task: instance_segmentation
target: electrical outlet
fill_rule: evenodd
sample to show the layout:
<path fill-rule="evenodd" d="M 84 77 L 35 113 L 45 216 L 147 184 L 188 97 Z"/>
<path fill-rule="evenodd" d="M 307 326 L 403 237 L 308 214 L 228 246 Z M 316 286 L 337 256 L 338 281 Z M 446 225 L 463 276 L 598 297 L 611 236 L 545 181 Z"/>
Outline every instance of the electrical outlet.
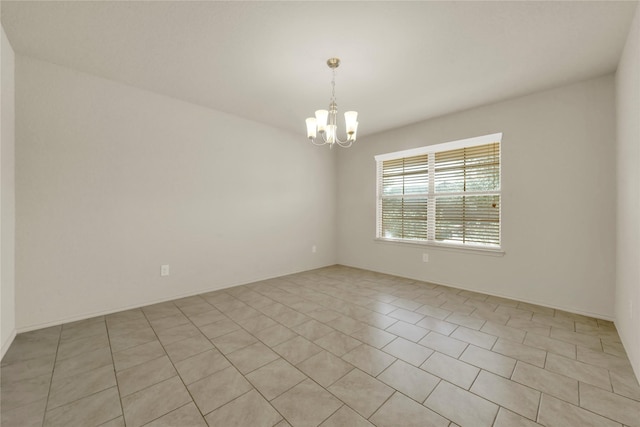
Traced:
<path fill-rule="evenodd" d="M 317 251 L 316 245 L 313 245 L 311 249 L 311 251 L 312 253 L 316 253 Z"/>
<path fill-rule="evenodd" d="M 423 253 L 422 260 L 425 263 L 429 262 L 429 254 L 427 253 Z"/>
<path fill-rule="evenodd" d="M 161 269 L 160 274 L 162 276 L 169 276 L 170 272 L 170 266 L 168 265 L 161 265 Z"/>

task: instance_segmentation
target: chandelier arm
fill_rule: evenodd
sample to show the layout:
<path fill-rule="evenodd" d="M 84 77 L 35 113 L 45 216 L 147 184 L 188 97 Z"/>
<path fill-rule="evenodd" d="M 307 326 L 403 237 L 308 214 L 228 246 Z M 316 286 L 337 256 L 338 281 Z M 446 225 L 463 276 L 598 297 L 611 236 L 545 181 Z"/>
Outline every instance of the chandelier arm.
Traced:
<path fill-rule="evenodd" d="M 324 142 L 324 138 L 320 141 L 322 142 L 316 142 L 316 138 L 309 138 L 312 144 L 318 146 L 322 146 L 327 144 L 329 142 L 325 141 Z"/>

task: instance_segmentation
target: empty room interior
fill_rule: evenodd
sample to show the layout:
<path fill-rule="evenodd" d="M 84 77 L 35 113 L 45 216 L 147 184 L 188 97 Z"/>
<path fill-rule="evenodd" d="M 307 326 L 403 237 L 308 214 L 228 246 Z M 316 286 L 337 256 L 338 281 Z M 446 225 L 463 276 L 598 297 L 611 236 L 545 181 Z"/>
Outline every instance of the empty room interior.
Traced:
<path fill-rule="evenodd" d="M 296 427 L 301 426 L 640 427 L 640 8 L 637 1 L 486 2 L 0 1 L 1 34 L 0 426 Z"/>

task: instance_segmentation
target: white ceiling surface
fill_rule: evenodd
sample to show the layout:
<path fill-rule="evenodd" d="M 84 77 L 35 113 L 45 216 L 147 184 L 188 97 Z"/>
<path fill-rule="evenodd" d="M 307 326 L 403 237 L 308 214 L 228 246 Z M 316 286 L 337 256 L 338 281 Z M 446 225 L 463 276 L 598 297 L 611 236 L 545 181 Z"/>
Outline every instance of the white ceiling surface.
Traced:
<path fill-rule="evenodd" d="M 339 112 L 354 109 L 360 112 L 360 136 L 460 110 L 615 71 L 637 2 L 185 2 L 12 2 L 2 0 L 2 23 L 15 52 L 303 134 L 304 119 L 329 103 L 331 72 L 324 63 L 328 57 L 337 56 L 343 60 L 337 71 L 336 90 Z"/>

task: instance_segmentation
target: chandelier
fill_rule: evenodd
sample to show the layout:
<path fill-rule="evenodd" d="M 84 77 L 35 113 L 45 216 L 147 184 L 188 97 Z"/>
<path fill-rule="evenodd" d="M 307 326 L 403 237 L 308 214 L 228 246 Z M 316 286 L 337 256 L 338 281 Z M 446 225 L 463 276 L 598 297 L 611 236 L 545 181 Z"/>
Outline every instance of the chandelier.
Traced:
<path fill-rule="evenodd" d="M 340 58 L 330 58 L 327 61 L 328 68 L 332 69 L 333 75 L 331 84 L 332 88 L 332 93 L 328 110 L 317 110 L 314 117 L 306 118 L 307 132 L 307 136 L 314 145 L 322 145 L 329 144 L 330 148 L 335 144 L 345 148 L 349 148 L 356 139 L 358 123 L 357 120 L 358 113 L 355 111 L 348 111 L 344 113 L 345 119 L 347 140 L 341 141 L 337 135 L 337 107 L 335 95 L 335 79 L 336 69 L 340 63 Z M 316 139 L 318 133 L 321 137 Z"/>

